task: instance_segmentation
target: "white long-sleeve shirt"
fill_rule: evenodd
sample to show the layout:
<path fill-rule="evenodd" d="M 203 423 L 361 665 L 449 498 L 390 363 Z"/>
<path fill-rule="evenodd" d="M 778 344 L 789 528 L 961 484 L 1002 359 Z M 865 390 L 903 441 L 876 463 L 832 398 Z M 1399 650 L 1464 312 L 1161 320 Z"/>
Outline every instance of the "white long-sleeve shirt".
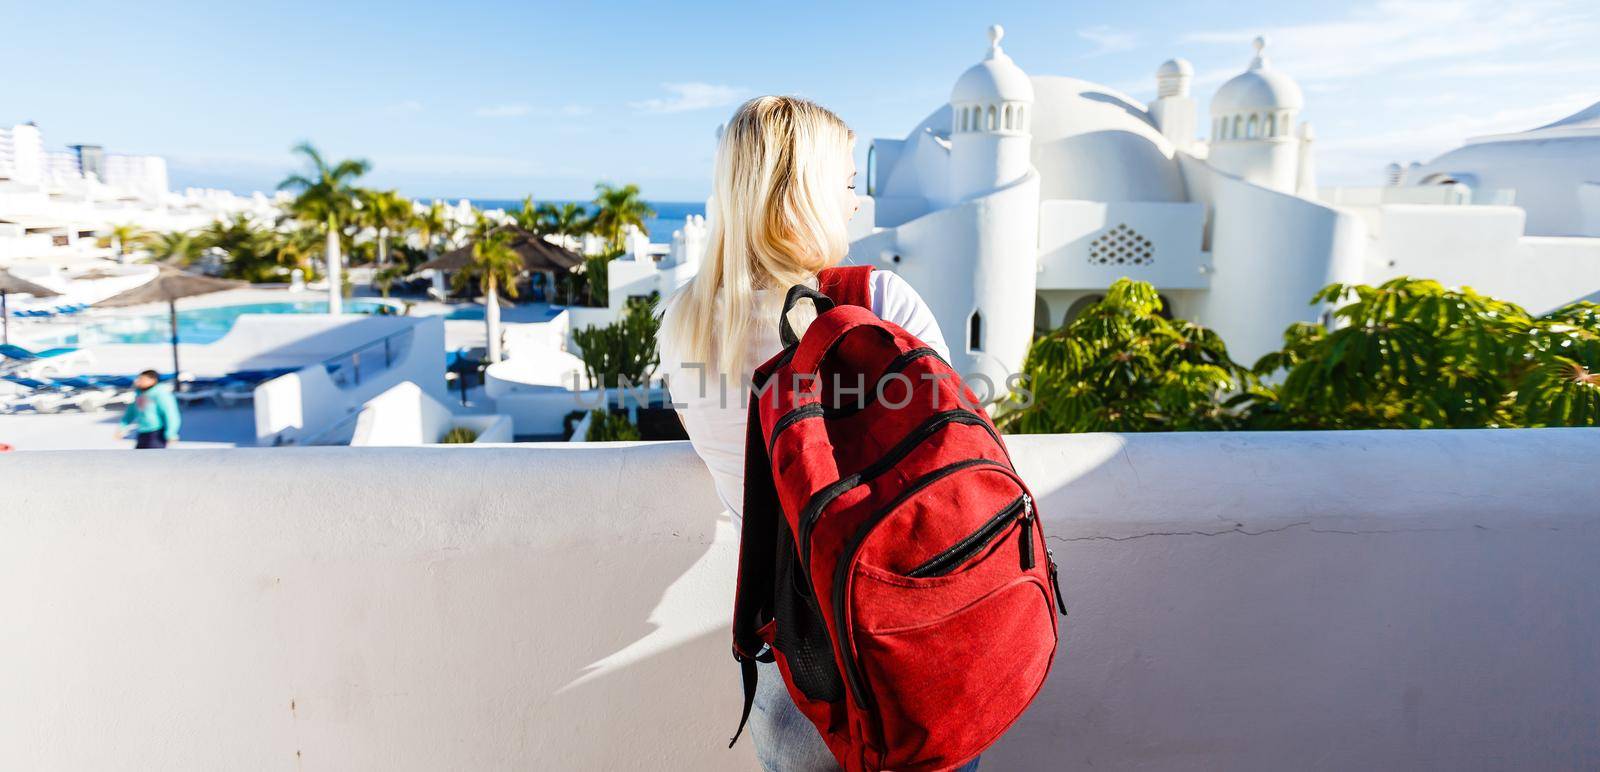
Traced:
<path fill-rule="evenodd" d="M 776 312 L 770 319 L 762 319 L 747 342 L 745 368 L 739 381 L 719 389 L 716 365 L 686 368 L 683 359 L 664 338 L 660 344 L 660 371 L 667 378 L 669 390 L 694 448 L 712 474 L 719 497 L 734 516 L 736 526 L 742 513 L 744 460 L 748 403 L 746 395 L 754 369 L 781 351 Z M 870 302 L 872 311 L 880 318 L 903 327 L 949 361 L 949 350 L 930 309 L 914 289 L 897 274 L 881 270 L 870 273 Z M 756 307 L 769 309 L 782 299 L 758 290 Z"/>

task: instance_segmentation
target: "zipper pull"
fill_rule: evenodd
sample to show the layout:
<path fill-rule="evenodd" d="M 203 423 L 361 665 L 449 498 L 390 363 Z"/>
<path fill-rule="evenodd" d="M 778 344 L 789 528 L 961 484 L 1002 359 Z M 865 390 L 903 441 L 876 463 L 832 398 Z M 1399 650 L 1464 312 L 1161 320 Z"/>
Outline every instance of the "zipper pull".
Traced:
<path fill-rule="evenodd" d="M 1023 526 L 1020 532 L 1021 569 L 1025 571 L 1032 570 L 1035 566 L 1033 521 L 1034 515 L 1031 496 L 1025 493 L 1022 498 L 1023 506 L 1023 515 L 1021 519 Z"/>
<path fill-rule="evenodd" d="M 1057 566 L 1053 557 L 1053 550 L 1047 548 L 1048 572 L 1049 580 L 1055 595 L 1058 608 L 1062 616 L 1068 616 L 1068 610 L 1060 588 Z"/>

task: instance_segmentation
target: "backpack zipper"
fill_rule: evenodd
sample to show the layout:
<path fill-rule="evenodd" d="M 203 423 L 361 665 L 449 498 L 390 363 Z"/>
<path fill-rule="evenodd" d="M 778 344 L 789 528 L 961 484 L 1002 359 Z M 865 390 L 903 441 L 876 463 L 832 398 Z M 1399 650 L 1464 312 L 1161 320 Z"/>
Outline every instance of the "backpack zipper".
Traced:
<path fill-rule="evenodd" d="M 796 423 L 807 418 L 821 416 L 825 413 L 823 406 L 817 403 L 810 403 L 793 409 L 781 416 L 774 425 L 771 437 L 768 442 L 768 455 L 771 456 L 779 435 Z"/>
<path fill-rule="evenodd" d="M 1068 616 L 1068 610 L 1060 588 L 1057 566 L 1053 557 L 1053 550 L 1047 548 L 1048 572 L 1048 577 L 1056 598 L 1056 602 L 1061 615 Z"/>
<path fill-rule="evenodd" d="M 1004 450 L 1004 446 L 995 430 L 982 416 L 964 409 L 954 409 L 935 414 L 909 433 L 883 456 L 857 473 L 840 479 L 821 490 L 809 499 L 797 518 L 800 524 L 799 545 L 803 568 L 809 565 L 811 532 L 823 509 L 834 500 L 849 490 L 886 472 L 946 424 L 955 423 L 983 426 Z"/>
<path fill-rule="evenodd" d="M 1027 524 L 1031 519 L 1031 509 L 1028 496 L 1024 494 L 1005 506 L 976 530 L 904 574 L 908 577 L 921 578 L 940 576 L 950 573 L 980 552 L 1005 532 L 1017 519 L 1018 512 L 1026 512 L 1021 521 Z M 1024 554 L 1023 566 L 1026 570 L 1031 563 L 1031 554 Z M 1025 535 L 1022 542 L 1026 545 L 1030 541 Z"/>
<path fill-rule="evenodd" d="M 830 419 L 846 417 L 870 406 L 870 401 L 853 407 L 827 408 L 819 403 L 811 403 L 794 408 L 780 417 L 774 425 L 772 433 L 768 441 L 768 452 L 770 457 L 780 434 L 799 421 L 816 416 L 823 416 Z M 879 380 L 891 374 L 903 371 L 912 361 L 929 356 L 938 357 L 937 351 L 924 347 L 905 352 L 890 363 Z"/>

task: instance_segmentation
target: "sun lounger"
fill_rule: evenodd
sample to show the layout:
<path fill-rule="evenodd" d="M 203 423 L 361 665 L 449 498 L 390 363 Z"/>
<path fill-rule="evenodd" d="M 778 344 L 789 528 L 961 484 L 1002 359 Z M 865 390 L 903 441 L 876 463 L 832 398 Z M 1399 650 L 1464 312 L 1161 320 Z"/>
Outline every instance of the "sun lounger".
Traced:
<path fill-rule="evenodd" d="M 14 344 L 5 344 L 0 346 L 0 372 L 10 372 L 29 377 L 40 378 L 64 374 L 69 370 L 91 363 L 94 359 L 88 350 L 69 347 L 58 347 L 35 352 Z"/>

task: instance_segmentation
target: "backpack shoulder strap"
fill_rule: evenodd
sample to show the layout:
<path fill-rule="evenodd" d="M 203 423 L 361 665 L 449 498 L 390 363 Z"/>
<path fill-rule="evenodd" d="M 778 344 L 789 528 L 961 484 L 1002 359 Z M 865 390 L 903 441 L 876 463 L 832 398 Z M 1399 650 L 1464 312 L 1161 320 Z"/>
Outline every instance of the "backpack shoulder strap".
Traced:
<path fill-rule="evenodd" d="M 818 275 L 819 290 L 833 300 L 836 305 L 853 305 L 871 309 L 870 284 L 870 277 L 873 267 L 869 265 L 838 266 L 822 270 Z"/>
<path fill-rule="evenodd" d="M 756 661 L 771 662 L 773 658 L 759 632 L 774 616 L 775 551 L 779 532 L 778 519 L 783 517 L 759 416 L 760 399 L 753 396 L 750 401 L 747 424 L 742 524 L 732 629 L 734 658 L 740 664 L 744 691 L 743 709 L 738 728 L 729 744 L 730 748 L 736 742 L 749 717 L 756 691 L 757 677 Z M 758 394 L 767 376 L 758 370 L 754 377 Z"/>

